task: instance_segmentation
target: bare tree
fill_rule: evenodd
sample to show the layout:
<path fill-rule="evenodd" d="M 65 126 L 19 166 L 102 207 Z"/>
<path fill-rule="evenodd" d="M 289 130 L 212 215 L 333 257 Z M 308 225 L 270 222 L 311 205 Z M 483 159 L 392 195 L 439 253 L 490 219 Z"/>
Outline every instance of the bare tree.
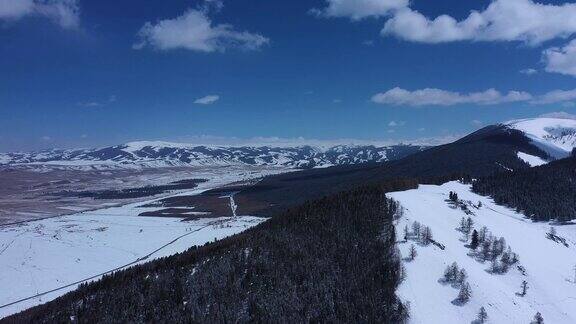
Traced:
<path fill-rule="evenodd" d="M 525 296 L 527 292 L 528 286 L 528 284 L 526 280 L 524 280 L 521 284 L 521 293 L 518 295 L 523 296 Z"/>
<path fill-rule="evenodd" d="M 417 255 L 417 251 L 414 245 L 415 244 L 411 244 L 409 252 L 409 260 L 412 261 L 414 260 Z"/>

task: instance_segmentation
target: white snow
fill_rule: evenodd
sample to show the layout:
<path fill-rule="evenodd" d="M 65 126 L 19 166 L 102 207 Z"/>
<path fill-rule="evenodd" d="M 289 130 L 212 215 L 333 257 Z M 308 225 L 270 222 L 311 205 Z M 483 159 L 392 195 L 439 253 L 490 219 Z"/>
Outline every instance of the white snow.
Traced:
<path fill-rule="evenodd" d="M 77 287 L 77 284 L 39 297 L 30 299 L 7 307 L 1 307 L 12 302 L 83 280 L 129 264 L 138 263 L 184 251 L 195 245 L 199 245 L 240 232 L 265 220 L 261 218 L 246 216 L 213 218 L 184 222 L 177 218 L 117 216 L 115 212 L 107 215 L 100 212 L 79 214 L 25 223 L 21 225 L 7 226 L 0 228 L 0 302 L 0 318 L 53 299 Z"/>
<path fill-rule="evenodd" d="M 161 209 L 161 207 L 140 207 L 161 199 L 160 197 L 122 205 L 12 225 L 0 226 L 0 318 L 48 301 L 76 288 L 80 282 L 87 279 L 95 280 L 108 271 L 184 251 L 195 245 L 199 245 L 237 233 L 263 222 L 265 218 L 241 215 L 236 216 L 237 205 L 229 195 L 230 205 L 235 216 L 229 217 L 208 218 L 185 222 L 180 218 L 147 217 L 137 216 L 142 212 Z M 270 170 L 239 170 L 232 168 L 213 177 L 193 190 L 175 192 L 169 196 L 191 195 L 239 181 L 249 181 L 256 182 L 261 176 L 275 172 Z M 5 305 L 36 295 L 42 294 L 38 297 L 25 300 L 9 306 Z M 191 209 L 188 215 L 202 214 Z M 44 294 L 54 289 L 58 291 Z"/>
<path fill-rule="evenodd" d="M 508 127 L 524 132 L 528 138 L 532 140 L 533 144 L 537 146 L 555 158 L 562 158 L 567 157 L 576 145 L 576 120 L 572 119 L 556 118 L 533 118 L 516 120 L 503 123 Z"/>
<path fill-rule="evenodd" d="M 537 156 L 532 155 L 522 152 L 518 152 L 517 154 L 518 158 L 519 158 L 528 164 L 533 167 L 535 166 L 539 166 L 548 163 L 545 160 Z"/>
<path fill-rule="evenodd" d="M 418 189 L 387 194 L 392 198 L 400 202 L 405 209 L 404 215 L 397 223 L 398 241 L 403 239 L 403 226 L 417 221 L 431 228 L 434 239 L 446 246 L 445 251 L 433 245 L 421 246 L 416 244 L 418 255 L 414 261 L 404 261 L 407 277 L 399 288 L 398 294 L 405 301 L 410 302 L 411 323 L 469 323 L 476 319 L 476 315 L 481 306 L 485 307 L 489 316 L 489 323 L 529 323 L 537 312 L 541 312 L 547 323 L 576 323 L 576 284 L 574 280 L 574 267 L 576 263 L 576 225 L 556 226 L 559 235 L 567 239 L 569 248 L 545 238 L 550 226 L 546 223 L 533 223 L 514 211 L 496 204 L 489 198 L 472 193 L 469 186 L 453 181 L 440 186 L 421 185 Z M 526 268 L 526 277 L 513 267 L 505 274 L 492 274 L 486 271 L 490 262 L 482 263 L 467 255 L 469 250 L 460 239 L 463 234 L 456 230 L 462 217 L 467 216 L 461 209 L 451 209 L 446 201 L 449 191 L 457 192 L 460 199 L 468 200 L 476 204 L 480 201 L 483 205 L 478 209 L 471 207 L 476 230 L 486 225 L 494 236 L 503 237 L 514 252 L 519 254 L 520 264 Z M 472 289 L 472 298 L 466 305 L 458 306 L 451 304 L 459 290 L 438 281 L 442 276 L 445 268 L 453 261 L 467 271 Z M 529 288 L 526 296 L 522 297 L 516 295 L 523 280 L 527 280 Z M 410 243 L 398 243 L 402 256 L 407 256 Z"/>

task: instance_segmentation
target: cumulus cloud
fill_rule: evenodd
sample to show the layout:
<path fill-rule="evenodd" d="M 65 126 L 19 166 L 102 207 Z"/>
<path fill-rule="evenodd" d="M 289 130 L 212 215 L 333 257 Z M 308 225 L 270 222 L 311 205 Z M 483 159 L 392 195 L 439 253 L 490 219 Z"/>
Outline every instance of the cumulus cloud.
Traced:
<path fill-rule="evenodd" d="M 0 0 L 0 20 L 15 21 L 28 16 L 44 17 L 49 19 L 60 25 L 63 28 L 78 28 L 80 11 L 79 9 L 78 0 Z"/>
<path fill-rule="evenodd" d="M 214 103 L 220 99 L 220 96 L 216 95 L 209 95 L 202 97 L 195 100 L 194 103 L 196 104 L 209 105 Z"/>
<path fill-rule="evenodd" d="M 546 66 L 546 71 L 559 73 L 567 75 L 576 76 L 576 40 L 573 40 L 563 47 L 556 47 L 550 48 L 544 51 L 543 55 Z"/>
<path fill-rule="evenodd" d="M 476 92 L 465 94 L 433 88 L 428 88 L 412 91 L 407 90 L 397 87 L 384 92 L 376 94 L 370 99 L 374 102 L 381 104 L 417 106 L 448 106 L 460 104 L 492 105 L 510 102 L 529 101 L 532 97 L 529 93 L 520 91 L 513 91 L 503 94 L 493 88 L 482 92 Z"/>
<path fill-rule="evenodd" d="M 565 106 L 572 106 L 576 100 L 576 89 L 566 90 L 553 90 L 539 95 L 535 95 L 522 91 L 510 91 L 504 94 L 494 89 L 489 89 L 482 92 L 462 93 L 434 88 L 427 88 L 411 91 L 399 87 L 395 87 L 387 91 L 375 94 L 371 99 L 372 102 L 380 104 L 399 106 L 450 106 L 463 104 L 484 105 L 493 105 L 516 102 L 523 102 L 534 105 L 561 104 Z M 388 126 L 403 125 L 400 123 L 392 122 Z"/>
<path fill-rule="evenodd" d="M 571 90 L 554 90 L 546 93 L 536 98 L 530 103 L 537 104 L 550 104 L 568 102 L 576 99 L 576 88 Z"/>
<path fill-rule="evenodd" d="M 388 16 L 392 11 L 409 6 L 409 0 L 325 0 L 326 6 L 322 8 L 317 8 L 310 10 L 311 13 L 319 17 L 345 17 L 354 20 L 358 20 L 369 17 Z"/>
<path fill-rule="evenodd" d="M 382 31 L 382 35 L 390 35 L 410 41 L 428 43 L 436 43 L 469 40 L 474 41 L 520 41 L 532 44 L 536 44 L 556 38 L 564 38 L 576 33 L 576 4 L 570 3 L 559 5 L 537 3 L 531 0 L 493 0 L 484 11 L 471 11 L 467 18 L 459 21 L 451 16 L 443 15 L 431 19 L 418 12 L 407 7 L 398 11 L 393 17 L 386 22 Z"/>
<path fill-rule="evenodd" d="M 182 15 L 173 19 L 169 19 L 161 20 L 155 23 L 147 22 L 140 30 L 138 34 L 139 41 L 133 45 L 133 49 L 141 49 L 148 46 L 149 47 L 161 50 L 184 49 L 201 52 L 223 52 L 228 49 L 232 48 L 236 48 L 244 50 L 257 50 L 269 42 L 269 39 L 259 34 L 235 30 L 233 26 L 226 24 L 214 24 L 207 15 L 207 10 L 202 9 L 200 10 L 189 10 Z M 210 1 L 213 3 L 220 3 L 216 1 Z"/>

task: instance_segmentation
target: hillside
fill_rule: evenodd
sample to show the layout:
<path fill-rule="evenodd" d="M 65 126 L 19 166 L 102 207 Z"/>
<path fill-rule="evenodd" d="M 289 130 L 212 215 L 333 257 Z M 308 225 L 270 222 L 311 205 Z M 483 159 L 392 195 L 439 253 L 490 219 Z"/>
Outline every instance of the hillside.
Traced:
<path fill-rule="evenodd" d="M 574 261 L 576 257 L 576 233 L 573 226 L 554 226 L 555 237 L 550 236 L 550 224 L 527 222 L 523 215 L 496 204 L 489 198 L 472 193 L 469 186 L 456 182 L 450 182 L 440 186 L 424 185 L 417 189 L 387 194 L 404 208 L 403 216 L 396 225 L 397 235 L 400 241 L 399 246 L 404 262 L 406 280 L 399 287 L 398 294 L 403 301 L 410 304 L 410 323 L 446 323 L 450 322 L 475 323 L 480 308 L 484 307 L 488 316 L 488 323 L 530 323 L 537 312 L 541 313 L 546 323 L 565 324 L 576 323 L 576 293 L 574 289 Z M 459 301 L 458 297 L 462 285 L 457 282 L 445 282 L 445 269 L 455 262 L 466 274 L 464 281 L 470 285 L 471 295 L 468 301 Z M 417 240 L 413 225 L 417 221 L 422 229 L 428 226 L 432 238 L 438 245 Z M 475 251 L 470 246 L 474 229 L 479 233 L 479 244 Z M 462 231 L 461 220 L 469 217 L 473 223 L 469 230 Z M 414 260 L 409 260 L 410 245 L 415 245 L 416 253 Z M 450 192 L 456 192 L 458 204 L 449 199 Z M 527 281 L 526 293 L 522 294 L 522 281 Z M 408 240 L 404 241 L 405 226 L 407 226 Z M 514 263 L 514 254 L 518 260 Z M 486 235 L 482 234 L 484 226 Z"/>
<path fill-rule="evenodd" d="M 392 218 L 398 206 L 383 196 L 386 189 L 373 187 L 360 189 L 305 204 L 241 234 L 200 248 L 193 248 L 184 253 L 115 273 L 95 283 L 86 285 L 56 300 L 0 321 L 4 323 L 34 322 L 39 323 L 66 322 L 72 319 L 83 323 L 104 322 L 183 322 L 189 320 L 196 322 L 330 322 L 334 321 L 400 323 L 406 316 L 404 308 L 394 293 L 400 280 L 399 259 L 396 250 Z M 391 183 L 387 190 L 414 187 L 408 183 Z"/>
<path fill-rule="evenodd" d="M 572 157 L 555 161 L 548 164 L 532 168 L 480 178 L 474 182 L 472 187 L 474 192 L 492 197 L 496 203 L 508 206 L 526 214 L 534 221 L 544 221 L 555 220 L 561 222 L 576 219 L 576 158 Z"/>
<path fill-rule="evenodd" d="M 547 153 L 550 157 L 555 159 L 564 158 L 568 156 L 576 145 L 576 120 L 572 119 L 558 118 L 533 118 L 529 119 L 523 119 L 511 121 L 501 124 L 510 129 L 514 129 L 523 132 L 529 138 L 531 143 Z"/>
<path fill-rule="evenodd" d="M 333 168 L 305 170 L 295 173 L 275 175 L 267 177 L 255 185 L 240 191 L 237 195 L 237 200 L 245 202 L 244 206 L 260 206 L 248 211 L 270 216 L 275 211 L 304 202 L 305 200 L 349 189 L 367 183 L 381 183 L 394 178 L 409 178 L 418 179 L 420 183 L 441 183 L 448 180 L 464 177 L 477 177 L 529 168 L 530 165 L 518 157 L 518 151 L 544 159 L 548 157 L 546 153 L 532 144 L 530 140 L 523 132 L 500 125 L 492 125 L 479 130 L 452 143 L 434 147 L 413 154 L 399 160 L 382 163 L 332 167 Z"/>

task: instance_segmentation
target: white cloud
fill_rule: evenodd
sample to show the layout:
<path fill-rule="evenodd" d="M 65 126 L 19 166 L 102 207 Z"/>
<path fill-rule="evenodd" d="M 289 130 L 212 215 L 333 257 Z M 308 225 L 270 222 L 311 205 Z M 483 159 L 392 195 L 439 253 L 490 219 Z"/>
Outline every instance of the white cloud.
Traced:
<path fill-rule="evenodd" d="M 194 103 L 196 104 L 209 105 L 214 103 L 220 99 L 220 96 L 216 95 L 209 95 L 202 97 L 195 100 Z"/>
<path fill-rule="evenodd" d="M 539 72 L 535 69 L 531 68 L 525 68 L 527 69 L 523 69 L 519 71 L 522 74 L 528 75 L 532 75 L 537 73 Z"/>
<path fill-rule="evenodd" d="M 576 88 L 571 90 L 554 90 L 546 93 L 540 96 L 531 102 L 533 104 L 552 104 L 557 103 L 568 102 L 576 99 Z"/>
<path fill-rule="evenodd" d="M 448 15 L 441 15 L 432 20 L 418 12 L 407 7 L 398 11 L 391 19 L 386 22 L 382 31 L 382 35 L 392 35 L 405 40 L 427 43 L 436 43 L 469 40 L 474 41 L 520 41 L 532 44 L 536 44 L 556 38 L 564 38 L 576 33 L 576 4 L 570 3 L 558 5 L 536 3 L 531 0 L 493 0 L 485 10 L 481 11 L 472 10 L 468 17 L 459 21 Z"/>
<path fill-rule="evenodd" d="M 556 118 L 569 119 L 576 119 L 576 115 L 572 114 L 563 111 L 560 111 L 556 112 L 552 112 L 540 115 L 540 117 Z"/>
<path fill-rule="evenodd" d="M 403 121 L 390 121 L 388 124 L 389 127 L 400 127 L 405 125 L 406 123 Z"/>
<path fill-rule="evenodd" d="M 354 20 L 358 20 L 369 17 L 376 17 L 389 15 L 393 11 L 408 6 L 410 0 L 325 0 L 326 6 L 323 8 L 317 8 L 310 10 L 311 13 L 320 17 L 345 17 Z"/>
<path fill-rule="evenodd" d="M 45 17 L 52 20 L 58 24 L 63 28 L 76 28 L 79 24 L 79 18 L 80 12 L 78 2 L 77 0 L 0 0 L 0 20 L 14 21 L 29 16 Z"/>
<path fill-rule="evenodd" d="M 475 126 L 479 126 L 483 125 L 483 122 L 479 120 L 475 120 L 477 119 L 473 120 L 472 119 L 471 124 Z"/>
<path fill-rule="evenodd" d="M 573 40 L 563 47 L 555 47 L 545 50 L 543 54 L 547 72 L 554 72 L 563 74 L 567 75 L 576 76 L 576 40 Z"/>
<path fill-rule="evenodd" d="M 494 89 L 489 89 L 482 92 L 462 93 L 433 88 L 427 88 L 411 91 L 396 87 L 387 91 L 374 95 L 371 99 L 372 102 L 380 104 L 400 106 L 449 106 L 466 104 L 481 105 L 493 105 L 516 102 L 523 102 L 535 105 L 562 104 L 567 107 L 573 106 L 576 101 L 576 89 L 568 90 L 553 90 L 540 95 L 533 95 L 527 92 L 521 91 L 510 91 L 504 94 Z M 392 121 L 388 124 L 392 127 L 405 125 L 403 122 Z"/>
<path fill-rule="evenodd" d="M 502 103 L 527 101 L 533 97 L 528 93 L 519 91 L 510 91 L 506 94 L 502 94 L 498 91 L 494 89 L 489 89 L 485 91 L 465 94 L 433 88 L 428 88 L 411 91 L 396 87 L 385 92 L 374 95 L 371 99 L 373 102 L 381 104 L 417 106 L 448 106 L 460 104 L 468 104 L 493 105 Z"/>
<path fill-rule="evenodd" d="M 214 24 L 207 15 L 206 10 L 189 10 L 182 15 L 173 19 L 161 20 L 156 23 L 147 22 L 140 30 L 138 34 L 139 40 L 133 47 L 135 49 L 140 49 L 147 46 L 161 50 L 184 49 L 202 52 L 223 52 L 228 49 L 232 48 L 236 48 L 244 50 L 257 50 L 269 42 L 269 39 L 259 34 L 237 31 L 231 25 L 225 24 Z"/>

